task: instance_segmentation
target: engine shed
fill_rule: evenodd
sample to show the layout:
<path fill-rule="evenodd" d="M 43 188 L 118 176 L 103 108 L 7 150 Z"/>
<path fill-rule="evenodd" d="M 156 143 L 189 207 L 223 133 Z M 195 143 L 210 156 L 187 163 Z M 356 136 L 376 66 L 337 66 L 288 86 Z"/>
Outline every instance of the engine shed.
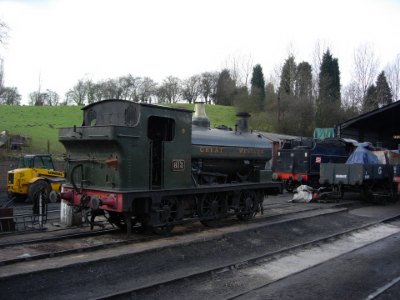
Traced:
<path fill-rule="evenodd" d="M 380 145 L 390 149 L 397 149 L 400 142 L 400 124 L 398 120 L 400 113 L 400 100 L 382 107 L 363 114 L 348 120 L 336 126 L 337 135 L 342 138 L 346 138 L 358 140 L 360 142 L 370 142 L 376 145 Z"/>

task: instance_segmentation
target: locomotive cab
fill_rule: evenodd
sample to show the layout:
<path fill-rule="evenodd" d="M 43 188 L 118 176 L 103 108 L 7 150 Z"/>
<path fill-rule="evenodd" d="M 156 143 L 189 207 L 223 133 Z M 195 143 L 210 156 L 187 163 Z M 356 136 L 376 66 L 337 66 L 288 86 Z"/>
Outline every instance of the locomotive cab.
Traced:
<path fill-rule="evenodd" d="M 190 185 L 190 153 L 184 150 L 190 148 L 191 138 L 191 131 L 189 127 L 192 112 L 188 110 L 168 108 L 119 100 L 107 100 L 100 103 L 94 103 L 83 108 L 84 121 L 81 127 L 67 128 L 60 129 L 60 140 L 68 150 L 67 163 L 67 177 L 72 185 L 88 187 L 102 187 L 106 186 L 111 190 L 125 190 L 129 189 L 144 190 L 167 188 L 186 187 Z"/>

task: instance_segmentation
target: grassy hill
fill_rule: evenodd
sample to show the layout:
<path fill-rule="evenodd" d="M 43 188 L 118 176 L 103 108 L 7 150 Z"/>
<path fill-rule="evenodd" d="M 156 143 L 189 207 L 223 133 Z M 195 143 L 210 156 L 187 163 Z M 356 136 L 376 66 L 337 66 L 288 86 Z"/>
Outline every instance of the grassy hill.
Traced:
<path fill-rule="evenodd" d="M 0 131 L 6 130 L 10 135 L 19 134 L 31 138 L 31 146 L 23 150 L 25 153 L 34 153 L 47 152 L 49 145 L 50 152 L 59 157 L 65 150 L 61 143 L 58 142 L 58 129 L 62 127 L 71 127 L 74 125 L 80 126 L 82 123 L 82 114 L 81 107 L 73 106 L 60 106 L 52 107 L 46 106 L 42 107 L 28 106 L 8 106 L 0 105 Z M 234 127 L 235 121 L 235 108 L 231 107 L 214 105 L 206 105 L 206 112 L 211 122 L 211 127 L 218 125 L 225 125 L 230 127 Z M 178 104 L 169 104 L 168 106 L 177 107 L 193 110 L 194 104 Z"/>

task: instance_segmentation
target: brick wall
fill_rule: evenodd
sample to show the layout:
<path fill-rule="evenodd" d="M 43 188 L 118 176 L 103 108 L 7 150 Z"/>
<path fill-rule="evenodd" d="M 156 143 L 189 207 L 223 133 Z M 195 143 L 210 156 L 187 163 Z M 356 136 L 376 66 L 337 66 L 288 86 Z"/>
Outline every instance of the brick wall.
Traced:
<path fill-rule="evenodd" d="M 4 192 L 6 191 L 7 183 L 7 172 L 11 169 L 15 168 L 17 164 L 17 158 L 0 158 L 0 192 Z M 55 169 L 58 170 L 63 171 L 65 165 L 64 161 L 54 161 Z M 14 164 L 14 167 L 10 166 Z"/>

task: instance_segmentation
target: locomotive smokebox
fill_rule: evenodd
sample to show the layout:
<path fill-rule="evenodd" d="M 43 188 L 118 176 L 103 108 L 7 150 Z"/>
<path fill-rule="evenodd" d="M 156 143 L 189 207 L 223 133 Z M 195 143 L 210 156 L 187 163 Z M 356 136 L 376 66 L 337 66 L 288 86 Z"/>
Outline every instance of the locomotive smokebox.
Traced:
<path fill-rule="evenodd" d="M 195 105 L 195 110 L 194 114 L 192 118 L 192 124 L 197 126 L 206 128 L 210 128 L 210 122 L 205 112 L 205 107 L 204 102 L 196 102 Z"/>
<path fill-rule="evenodd" d="M 249 113 L 245 112 L 239 112 L 235 115 L 237 116 L 236 127 L 236 131 L 243 132 L 247 132 L 249 131 L 248 126 L 248 121 L 251 115 Z"/>

